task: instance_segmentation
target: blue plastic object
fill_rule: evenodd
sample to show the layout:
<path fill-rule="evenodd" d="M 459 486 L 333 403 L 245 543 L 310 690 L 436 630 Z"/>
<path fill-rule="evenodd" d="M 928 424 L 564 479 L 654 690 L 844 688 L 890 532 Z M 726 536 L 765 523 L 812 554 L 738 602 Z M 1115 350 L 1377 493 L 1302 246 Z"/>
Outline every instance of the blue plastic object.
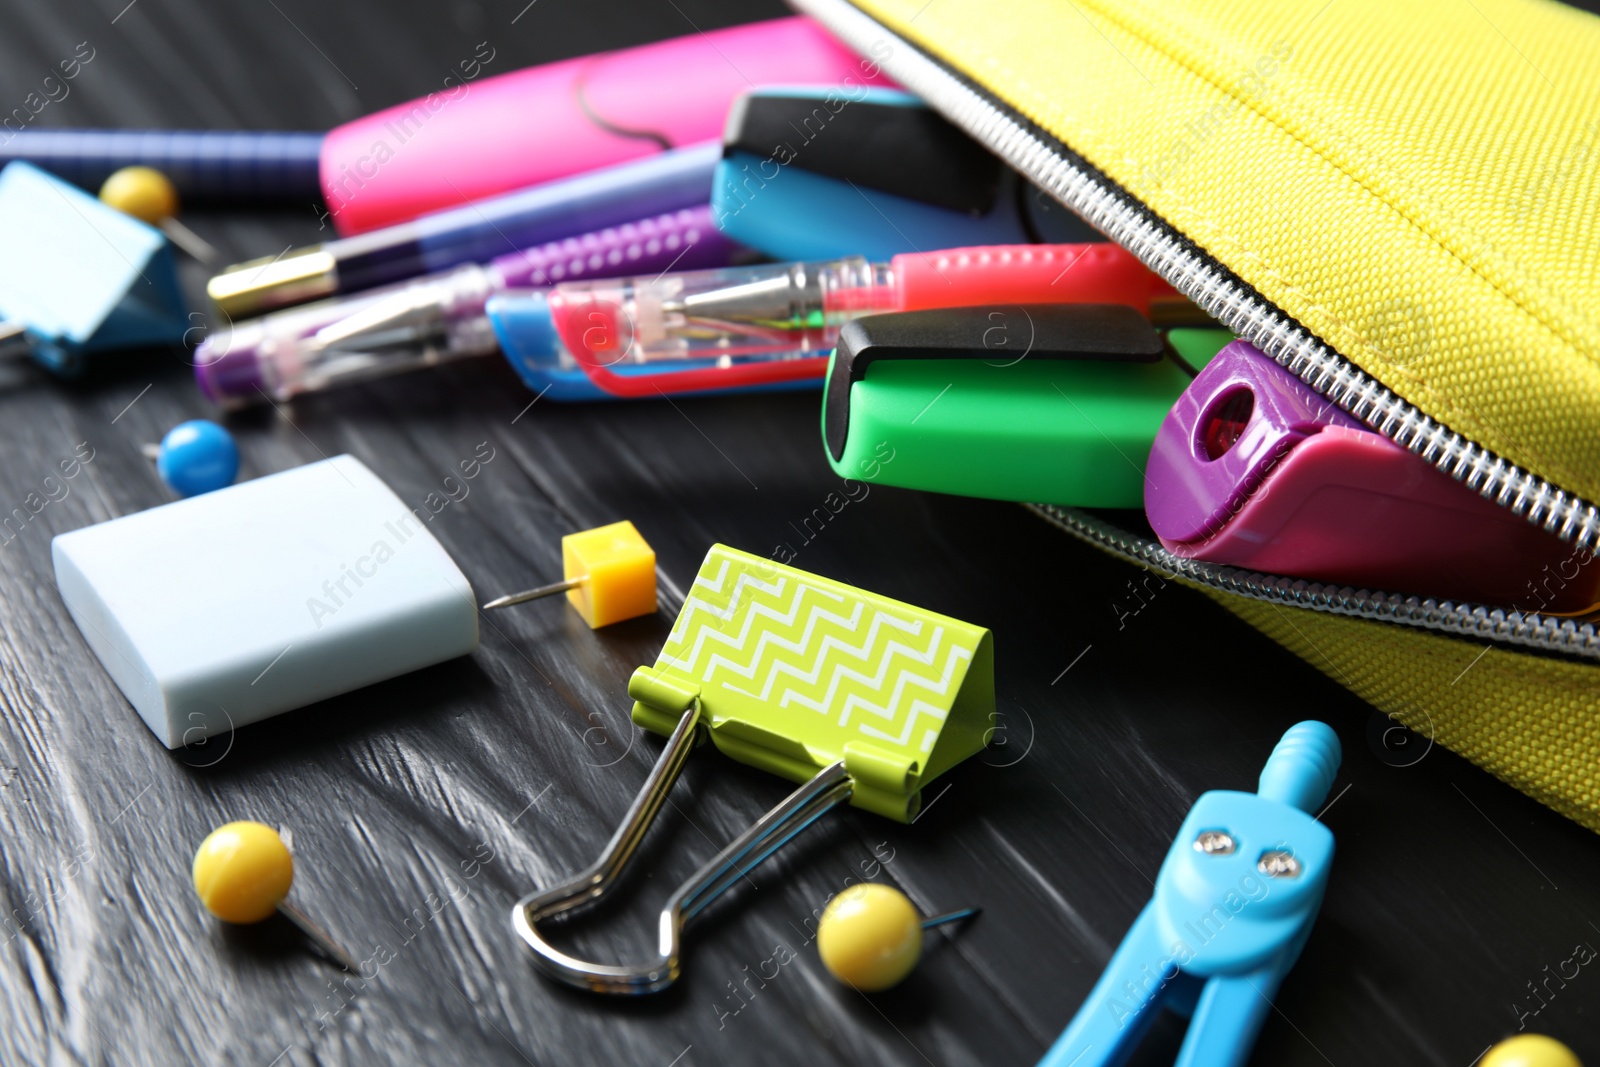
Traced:
<path fill-rule="evenodd" d="M 1307 720 L 1285 732 L 1261 773 L 1261 792 L 1210 791 L 1200 797 L 1182 824 L 1158 876 L 1155 891 L 1072 1022 L 1040 1062 L 1040 1067 L 1115 1067 L 1125 1063 L 1164 1005 L 1192 1018 L 1175 1067 L 1243 1067 L 1278 988 L 1299 955 L 1321 906 L 1334 852 L 1333 834 L 1310 814 L 1326 797 L 1340 762 L 1340 744 L 1331 727 Z"/>
<path fill-rule="evenodd" d="M 196 496 L 232 485 L 237 474 L 240 456 L 235 441 L 225 428 L 209 420 L 192 420 L 180 424 L 166 434 L 160 445 L 156 467 L 164 482 L 182 497 Z"/>
<path fill-rule="evenodd" d="M 87 355 L 101 350 L 181 343 L 189 326 L 169 244 L 161 232 L 109 206 L 72 185 L 23 162 L 11 162 L 0 173 L 0 320 L 22 325 L 34 358 L 55 373 L 69 375 L 82 371 Z"/>

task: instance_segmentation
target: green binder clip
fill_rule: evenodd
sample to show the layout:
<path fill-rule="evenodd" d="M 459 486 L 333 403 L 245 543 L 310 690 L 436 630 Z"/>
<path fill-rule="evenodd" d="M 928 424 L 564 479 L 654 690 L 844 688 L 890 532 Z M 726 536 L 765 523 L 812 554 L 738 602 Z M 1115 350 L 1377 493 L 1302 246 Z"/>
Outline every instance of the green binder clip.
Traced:
<path fill-rule="evenodd" d="M 522 898 L 513 909 L 512 922 L 545 975 L 573 987 L 611 994 L 641 994 L 666 989 L 678 976 L 681 929 L 727 888 L 831 808 L 844 802 L 907 823 L 920 811 L 921 791 L 930 781 L 983 748 L 992 732 L 994 704 L 992 637 L 988 630 L 717 544 L 710 550 L 655 665 L 637 669 L 628 685 L 636 724 L 669 738 L 657 764 L 597 862 L 566 884 Z M 732 842 L 676 890 L 660 917 L 659 957 L 637 965 L 600 965 L 577 959 L 551 946 L 537 926 L 541 920 L 598 899 L 619 879 L 695 746 L 707 738 L 727 756 L 804 784 Z"/>

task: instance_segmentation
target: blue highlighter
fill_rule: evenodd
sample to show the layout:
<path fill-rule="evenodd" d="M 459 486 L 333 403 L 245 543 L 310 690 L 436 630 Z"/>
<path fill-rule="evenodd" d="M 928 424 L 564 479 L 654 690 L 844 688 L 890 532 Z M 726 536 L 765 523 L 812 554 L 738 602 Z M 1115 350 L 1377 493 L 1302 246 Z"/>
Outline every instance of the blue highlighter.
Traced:
<path fill-rule="evenodd" d="M 1092 239 L 1088 229 L 952 124 L 906 92 L 857 86 L 849 90 L 823 87 L 761 88 L 744 93 L 732 106 L 724 134 L 723 156 L 714 173 L 711 206 L 716 225 L 731 238 L 778 260 L 819 260 L 851 254 L 886 260 L 900 253 L 957 247 Z"/>

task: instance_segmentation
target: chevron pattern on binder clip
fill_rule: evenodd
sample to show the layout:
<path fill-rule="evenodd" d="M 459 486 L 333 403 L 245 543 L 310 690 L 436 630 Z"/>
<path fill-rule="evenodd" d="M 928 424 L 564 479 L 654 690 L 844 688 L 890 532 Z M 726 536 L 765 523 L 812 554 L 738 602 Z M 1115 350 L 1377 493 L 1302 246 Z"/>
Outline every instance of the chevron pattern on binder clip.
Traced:
<path fill-rule="evenodd" d="M 858 806 L 914 814 L 919 787 L 983 746 L 993 723 L 992 640 L 987 630 L 720 545 L 711 549 L 654 667 L 656 677 L 695 686 L 715 744 L 730 755 L 796 780 L 806 780 L 822 767 L 842 759 L 856 779 Z M 639 703 L 634 719 L 655 732 L 669 733 L 677 715 Z"/>

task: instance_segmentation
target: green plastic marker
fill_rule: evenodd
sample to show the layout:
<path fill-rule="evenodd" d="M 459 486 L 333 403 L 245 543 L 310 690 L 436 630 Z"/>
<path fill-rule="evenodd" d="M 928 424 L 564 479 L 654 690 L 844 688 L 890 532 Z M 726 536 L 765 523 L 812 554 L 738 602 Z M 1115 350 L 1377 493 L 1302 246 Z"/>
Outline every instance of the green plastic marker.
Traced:
<path fill-rule="evenodd" d="M 1055 304 L 928 310 L 862 318 L 844 326 L 831 360 L 824 394 L 823 435 L 830 464 L 842 476 L 910 488 L 995 499 L 1106 508 L 1142 508 L 1145 463 L 1160 423 L 1195 374 L 1232 336 L 1221 330 L 1174 330 L 1165 338 L 1133 308 L 1120 305 Z"/>
<path fill-rule="evenodd" d="M 1196 374 L 1208 364 L 1222 348 L 1236 339 L 1235 335 L 1227 330 L 1219 328 L 1197 328 L 1185 327 L 1166 330 L 1167 342 L 1182 362 L 1193 370 Z"/>

